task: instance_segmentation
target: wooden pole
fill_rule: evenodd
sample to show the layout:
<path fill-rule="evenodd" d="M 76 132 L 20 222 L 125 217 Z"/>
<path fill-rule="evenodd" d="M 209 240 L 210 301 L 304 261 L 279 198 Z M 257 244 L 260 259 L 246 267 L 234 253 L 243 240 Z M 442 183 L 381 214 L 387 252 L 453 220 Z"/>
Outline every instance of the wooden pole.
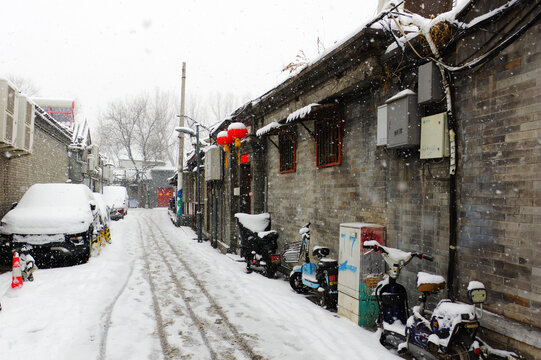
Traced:
<path fill-rule="evenodd" d="M 182 204 L 179 200 L 178 192 L 182 187 L 182 174 L 183 164 L 184 134 L 179 133 L 179 149 L 178 162 L 177 185 L 177 192 L 176 196 L 177 200 L 177 225 L 180 225 L 180 221 L 181 211 Z M 186 72 L 186 64 L 184 61 L 182 64 L 181 97 L 179 120 L 179 126 L 184 128 L 185 106 L 185 94 Z"/>

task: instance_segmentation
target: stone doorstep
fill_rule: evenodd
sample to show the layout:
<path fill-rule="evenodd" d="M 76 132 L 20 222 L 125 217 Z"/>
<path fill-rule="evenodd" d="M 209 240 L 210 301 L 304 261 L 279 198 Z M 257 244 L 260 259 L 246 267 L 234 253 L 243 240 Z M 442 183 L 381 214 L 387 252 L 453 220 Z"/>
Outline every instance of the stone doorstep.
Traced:
<path fill-rule="evenodd" d="M 529 345 L 538 349 L 541 349 L 541 331 L 528 325 L 522 324 L 518 322 L 493 313 L 483 310 L 483 315 L 480 321 L 482 327 L 505 336 L 522 343 Z"/>

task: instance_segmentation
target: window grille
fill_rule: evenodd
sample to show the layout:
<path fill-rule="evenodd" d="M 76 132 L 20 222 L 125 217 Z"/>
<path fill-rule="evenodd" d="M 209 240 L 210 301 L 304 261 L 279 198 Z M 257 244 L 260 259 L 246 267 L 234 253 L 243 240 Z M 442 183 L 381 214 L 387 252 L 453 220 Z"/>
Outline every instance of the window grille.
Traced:
<path fill-rule="evenodd" d="M 333 115 L 320 120 L 316 121 L 315 125 L 316 145 L 316 163 L 317 167 L 324 167 L 338 165 L 341 163 L 341 153 L 342 131 L 342 122 L 339 115 Z"/>
<path fill-rule="evenodd" d="M 279 135 L 279 141 L 280 167 L 280 173 L 294 172 L 296 169 L 296 137 L 295 133 L 291 132 L 287 132 Z"/>

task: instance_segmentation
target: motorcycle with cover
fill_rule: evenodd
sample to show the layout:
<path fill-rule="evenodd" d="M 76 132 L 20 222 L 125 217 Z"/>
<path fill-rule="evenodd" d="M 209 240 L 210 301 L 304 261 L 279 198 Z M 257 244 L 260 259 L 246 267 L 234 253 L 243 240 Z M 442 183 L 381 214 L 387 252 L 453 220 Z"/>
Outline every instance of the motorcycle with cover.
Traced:
<path fill-rule="evenodd" d="M 277 232 L 270 229 L 270 214 L 267 213 L 254 215 L 255 214 L 236 213 L 235 217 L 237 221 L 237 226 L 240 239 L 241 251 L 241 256 L 245 259 L 246 263 L 247 272 L 251 272 L 254 270 L 262 271 L 268 278 L 273 278 L 281 263 L 281 257 L 277 250 L 278 246 L 277 241 L 279 236 Z"/>

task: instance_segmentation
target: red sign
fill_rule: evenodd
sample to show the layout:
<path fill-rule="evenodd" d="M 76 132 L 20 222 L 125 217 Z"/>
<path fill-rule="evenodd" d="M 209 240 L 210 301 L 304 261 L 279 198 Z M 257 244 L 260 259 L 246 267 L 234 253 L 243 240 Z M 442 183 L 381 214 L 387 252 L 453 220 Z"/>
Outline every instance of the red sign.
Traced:
<path fill-rule="evenodd" d="M 242 164 L 244 163 L 248 163 L 249 161 L 249 154 L 245 154 L 241 155 L 240 163 Z"/>
<path fill-rule="evenodd" d="M 161 188 L 157 188 L 157 207 L 167 207 L 169 204 L 170 199 L 173 197 L 173 190 L 172 188 L 160 187 Z"/>

